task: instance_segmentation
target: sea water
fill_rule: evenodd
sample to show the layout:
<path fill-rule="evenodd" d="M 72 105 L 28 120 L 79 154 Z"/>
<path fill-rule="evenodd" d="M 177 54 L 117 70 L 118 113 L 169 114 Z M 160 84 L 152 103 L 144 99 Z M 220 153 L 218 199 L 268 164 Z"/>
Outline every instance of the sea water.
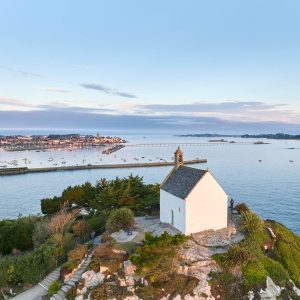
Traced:
<path fill-rule="evenodd" d="M 184 159 L 207 158 L 209 163 L 192 165 L 196 168 L 208 168 L 223 187 L 229 197 L 233 197 L 236 202 L 244 202 L 262 217 L 277 220 L 300 235 L 300 141 L 265 140 L 271 144 L 257 145 L 252 143 L 256 140 L 233 138 L 236 142 L 248 142 L 249 144 L 234 144 L 218 145 L 208 142 L 209 138 L 178 137 L 171 135 L 127 135 L 122 135 L 128 140 L 128 145 L 141 145 L 126 147 L 109 155 L 102 155 L 103 148 L 93 149 L 80 149 L 72 151 L 64 150 L 56 150 L 44 152 L 29 151 L 15 152 L 0 151 L 0 161 L 7 161 L 18 160 L 18 166 L 36 167 L 51 166 L 55 164 L 62 165 L 62 161 L 67 162 L 63 165 L 121 163 L 150 162 L 165 160 L 171 162 L 178 143 L 207 143 L 202 145 L 183 145 Z M 153 167 L 149 168 L 121 169 L 105 169 L 39 173 L 26 174 L 0 177 L 0 219 L 16 217 L 20 214 L 25 215 L 40 213 L 40 199 L 59 195 L 67 186 L 79 184 L 89 181 L 94 184 L 101 178 L 113 179 L 117 176 L 124 177 L 131 174 L 142 176 L 146 183 L 160 183 L 172 167 Z M 162 143 L 175 143 L 168 146 Z M 27 158 L 27 165 L 23 159 Z M 140 144 L 153 144 L 148 146 Z"/>

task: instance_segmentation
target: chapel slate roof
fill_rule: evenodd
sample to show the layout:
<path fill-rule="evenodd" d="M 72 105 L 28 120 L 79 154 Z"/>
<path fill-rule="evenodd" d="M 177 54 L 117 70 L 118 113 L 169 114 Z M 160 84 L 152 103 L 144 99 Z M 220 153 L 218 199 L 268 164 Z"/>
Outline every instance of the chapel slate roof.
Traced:
<path fill-rule="evenodd" d="M 162 184 L 161 189 L 173 195 L 182 199 L 185 199 L 197 183 L 204 175 L 207 171 L 184 166 L 180 166 L 179 168 L 175 169 L 173 169 L 172 173 L 167 177 L 166 181 Z"/>

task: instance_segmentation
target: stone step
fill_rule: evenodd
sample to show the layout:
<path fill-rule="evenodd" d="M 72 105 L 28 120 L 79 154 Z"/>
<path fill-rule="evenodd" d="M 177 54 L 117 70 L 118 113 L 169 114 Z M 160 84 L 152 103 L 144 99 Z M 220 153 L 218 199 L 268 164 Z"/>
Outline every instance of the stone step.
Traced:
<path fill-rule="evenodd" d="M 48 287 L 41 283 L 38 283 L 43 289 L 48 290 Z"/>
<path fill-rule="evenodd" d="M 57 270 L 53 272 L 48 275 L 49 276 L 59 276 L 60 275 L 60 271 L 58 270 Z"/>
<path fill-rule="evenodd" d="M 65 292 L 61 290 L 60 291 L 59 290 L 57 294 L 63 297 L 65 297 Z"/>
<path fill-rule="evenodd" d="M 51 274 L 46 277 L 47 278 L 55 279 L 55 280 L 59 278 L 61 276 L 58 274 Z"/>
<path fill-rule="evenodd" d="M 42 281 L 42 283 L 44 286 L 48 286 L 54 281 L 56 280 L 48 279 L 44 279 L 46 280 Z"/>
<path fill-rule="evenodd" d="M 64 300 L 65 298 L 65 296 L 61 296 L 61 295 L 56 294 L 54 295 L 49 299 L 52 300 Z"/>
<path fill-rule="evenodd" d="M 60 289 L 66 293 L 71 289 L 71 287 L 67 285 L 65 285 Z"/>
<path fill-rule="evenodd" d="M 46 277 L 43 281 L 45 282 L 48 281 L 52 281 L 57 280 L 60 278 L 58 277 L 51 277 L 50 276 Z"/>
<path fill-rule="evenodd" d="M 71 280 L 70 279 L 67 283 L 66 281 L 66 285 L 73 286 L 75 286 L 75 282 Z"/>

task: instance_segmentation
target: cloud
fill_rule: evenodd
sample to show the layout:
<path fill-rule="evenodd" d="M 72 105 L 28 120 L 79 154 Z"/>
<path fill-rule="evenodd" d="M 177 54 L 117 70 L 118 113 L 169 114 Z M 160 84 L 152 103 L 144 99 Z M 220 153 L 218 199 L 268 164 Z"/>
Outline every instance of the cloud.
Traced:
<path fill-rule="evenodd" d="M 10 105 L 19 106 L 23 106 L 23 102 L 19 100 L 10 98 L 0 98 L 0 105 Z"/>
<path fill-rule="evenodd" d="M 16 99 L 0 98 L 0 106 L 4 111 L 14 110 L 27 111 L 31 110 L 37 111 L 60 112 L 82 114 L 105 114 L 113 116 L 136 116 L 148 118 L 154 118 L 156 122 L 163 124 L 173 125 L 181 123 L 187 126 L 193 124 L 199 125 L 208 120 L 218 120 L 219 125 L 222 121 L 234 123 L 236 122 L 253 124 L 259 122 L 259 123 L 270 122 L 292 124 L 300 124 L 300 114 L 299 109 L 291 109 L 290 106 L 283 104 L 272 104 L 256 101 L 232 101 L 216 103 L 201 103 L 179 104 L 148 104 L 142 105 L 132 102 L 123 102 L 111 104 L 102 104 L 88 103 L 81 105 L 75 105 L 70 101 L 66 102 L 56 102 L 36 105 Z"/>
<path fill-rule="evenodd" d="M 154 111 L 173 112 L 197 112 L 195 111 L 202 112 L 200 111 L 207 112 L 236 112 L 254 110 L 269 110 L 286 106 L 285 104 L 268 104 L 263 102 L 251 101 L 244 102 L 236 101 L 230 101 L 226 102 L 212 103 L 199 102 L 187 104 L 160 104 L 140 105 L 139 108 L 146 109 Z"/>
<path fill-rule="evenodd" d="M 264 121 L 275 121 L 295 123 L 300 123 L 300 118 L 299 111 L 291 109 L 285 104 L 272 104 L 256 101 L 227 101 L 229 102 L 211 103 L 200 102 L 188 104 L 160 104 L 138 105 L 136 106 L 135 110 L 148 115 L 182 116 L 199 117 L 214 117 L 226 120 L 237 120 L 249 122 Z"/>
<path fill-rule="evenodd" d="M 279 132 L 298 133 L 300 129 L 300 124 L 289 124 L 278 122 L 254 122 L 250 123 L 246 122 L 224 120 L 216 118 L 208 117 L 161 116 L 127 115 L 113 115 L 106 113 L 79 112 L 75 109 L 57 110 L 15 111 L 0 111 L 0 128 L 37 128 L 70 129 L 74 130 L 74 128 L 99 130 L 99 128 L 103 129 L 116 130 L 119 132 L 137 132 L 146 133 L 144 132 L 171 133 L 175 134 L 182 133 L 204 133 L 208 132 L 215 133 L 230 133 L 234 134 L 253 133 L 274 133 Z"/>
<path fill-rule="evenodd" d="M 104 105 L 96 107 L 90 107 L 74 106 L 69 103 L 65 102 L 56 102 L 45 104 L 36 105 L 19 100 L 15 99 L 5 98 L 0 98 L 0 109 L 4 107 L 3 111 L 26 111 L 54 111 L 58 112 L 90 113 L 109 113 L 114 114 L 116 110 Z"/>
<path fill-rule="evenodd" d="M 44 77 L 43 75 L 36 73 L 23 70 L 13 68 L 1 65 L 0 64 L 0 69 L 13 73 L 16 73 L 24 76 L 39 77 Z"/>
<path fill-rule="evenodd" d="M 98 84 L 85 83 L 79 85 L 87 89 L 89 89 L 96 90 L 107 94 L 116 95 L 121 97 L 130 98 L 137 98 L 137 96 L 130 93 L 124 92 L 119 91 L 115 89 L 108 88 L 102 85 Z"/>
<path fill-rule="evenodd" d="M 44 88 L 44 91 L 48 92 L 59 93 L 71 93 L 71 91 L 66 89 L 57 88 L 53 87 L 47 87 L 49 88 Z"/>

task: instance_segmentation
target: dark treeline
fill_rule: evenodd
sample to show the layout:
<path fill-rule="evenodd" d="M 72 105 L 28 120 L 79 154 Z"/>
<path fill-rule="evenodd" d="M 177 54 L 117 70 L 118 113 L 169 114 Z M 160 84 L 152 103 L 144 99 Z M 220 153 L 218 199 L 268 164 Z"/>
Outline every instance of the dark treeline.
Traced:
<path fill-rule="evenodd" d="M 300 135 L 294 135 L 282 133 L 279 133 L 275 134 L 264 134 L 250 135 L 248 134 L 240 136 L 243 138 L 255 138 L 262 139 L 260 138 L 273 139 L 281 139 L 294 140 L 298 140 L 300 139 Z"/>
<path fill-rule="evenodd" d="M 122 207 L 126 207 L 131 209 L 135 215 L 157 215 L 159 211 L 159 184 L 145 184 L 142 177 L 129 175 L 127 178 L 119 178 L 109 181 L 105 179 L 99 180 L 94 187 L 91 183 L 87 182 L 81 185 L 70 186 L 64 190 L 61 196 L 57 197 L 49 198 L 41 200 L 41 209 L 43 214 L 52 214 L 57 212 L 64 206 L 74 206 L 85 207 L 89 210 L 90 214 L 95 214 Z"/>

